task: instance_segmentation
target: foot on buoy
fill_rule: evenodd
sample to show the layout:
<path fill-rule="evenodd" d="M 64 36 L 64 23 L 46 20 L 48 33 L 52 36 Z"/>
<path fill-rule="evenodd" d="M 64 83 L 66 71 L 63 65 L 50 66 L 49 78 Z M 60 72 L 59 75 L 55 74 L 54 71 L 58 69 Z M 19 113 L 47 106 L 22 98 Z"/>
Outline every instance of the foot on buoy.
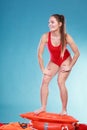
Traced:
<path fill-rule="evenodd" d="M 58 114 L 63 116 L 64 115 L 68 115 L 67 112 L 68 111 L 63 111 Z"/>
<path fill-rule="evenodd" d="M 42 112 L 46 112 L 46 109 L 42 107 L 41 108 L 33 112 L 36 114 L 38 114 Z"/>

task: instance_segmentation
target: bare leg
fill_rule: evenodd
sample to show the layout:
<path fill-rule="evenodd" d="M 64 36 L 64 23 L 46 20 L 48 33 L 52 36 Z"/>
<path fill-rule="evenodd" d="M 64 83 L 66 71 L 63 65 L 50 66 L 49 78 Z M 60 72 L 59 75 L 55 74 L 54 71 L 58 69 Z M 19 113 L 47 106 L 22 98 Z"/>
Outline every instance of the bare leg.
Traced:
<path fill-rule="evenodd" d="M 39 114 L 41 112 L 46 111 L 46 108 L 48 96 L 49 91 L 48 88 L 49 83 L 52 78 L 58 71 L 59 67 L 57 65 L 50 61 L 47 67 L 47 68 L 50 72 L 51 75 L 50 76 L 48 75 L 44 75 L 43 78 L 40 91 L 41 101 L 41 105 L 42 105 L 40 109 L 34 112 L 37 114 Z"/>
<path fill-rule="evenodd" d="M 67 108 L 68 96 L 67 88 L 66 88 L 65 84 L 61 84 L 59 83 L 60 92 L 60 96 L 62 103 L 62 110 L 60 114 L 62 115 L 67 114 Z"/>
<path fill-rule="evenodd" d="M 66 89 L 65 83 L 69 75 L 70 71 L 68 72 L 59 72 L 58 80 L 58 84 L 60 91 L 60 96 L 62 103 L 62 110 L 60 114 L 62 115 L 67 114 L 67 108 L 68 96 L 67 87 Z M 64 64 L 69 65 L 71 61 L 71 60 L 70 56 L 68 59 L 64 61 L 62 65 L 66 65 Z"/>
<path fill-rule="evenodd" d="M 36 114 L 39 114 L 41 112 L 46 111 L 46 108 L 48 96 L 49 91 L 48 86 L 49 82 L 48 83 L 47 80 L 48 78 L 48 82 L 49 80 L 50 82 L 50 78 L 52 78 L 46 75 L 44 75 L 41 87 L 40 92 L 41 104 L 41 108 L 35 111 Z M 46 80 L 46 81 L 45 82 L 45 80 Z"/>

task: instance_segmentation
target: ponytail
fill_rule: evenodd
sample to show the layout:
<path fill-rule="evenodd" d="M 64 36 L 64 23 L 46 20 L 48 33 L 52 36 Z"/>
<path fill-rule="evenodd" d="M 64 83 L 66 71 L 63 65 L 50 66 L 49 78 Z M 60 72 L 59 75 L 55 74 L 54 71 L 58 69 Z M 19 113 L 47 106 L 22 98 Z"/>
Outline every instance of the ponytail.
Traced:
<path fill-rule="evenodd" d="M 62 44 L 61 49 L 62 53 L 63 52 L 65 45 L 65 19 L 63 15 L 60 15 L 60 22 L 62 22 L 62 25 L 60 29 L 61 37 Z"/>
<path fill-rule="evenodd" d="M 55 14 L 53 15 L 51 15 L 55 17 L 57 21 L 62 23 L 62 26 L 60 27 L 61 39 L 61 43 L 62 41 L 61 46 L 61 55 L 64 54 L 65 42 L 65 19 L 63 15 Z"/>

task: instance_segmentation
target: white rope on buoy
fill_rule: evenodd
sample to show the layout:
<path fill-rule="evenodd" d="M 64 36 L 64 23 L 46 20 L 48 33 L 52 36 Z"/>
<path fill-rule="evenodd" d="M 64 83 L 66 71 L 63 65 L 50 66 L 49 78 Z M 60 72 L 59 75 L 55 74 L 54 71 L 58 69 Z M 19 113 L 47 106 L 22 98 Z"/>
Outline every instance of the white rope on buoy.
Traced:
<path fill-rule="evenodd" d="M 62 126 L 61 130 L 69 130 L 68 127 L 69 126 Z"/>

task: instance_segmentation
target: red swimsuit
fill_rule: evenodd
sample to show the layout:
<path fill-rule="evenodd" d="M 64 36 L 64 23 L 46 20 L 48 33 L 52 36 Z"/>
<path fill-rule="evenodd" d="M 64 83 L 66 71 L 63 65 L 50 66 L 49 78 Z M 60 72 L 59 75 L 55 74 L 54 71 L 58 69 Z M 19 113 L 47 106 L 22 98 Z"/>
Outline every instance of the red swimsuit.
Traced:
<path fill-rule="evenodd" d="M 48 37 L 48 42 L 47 46 L 48 44 L 48 49 L 50 53 L 50 60 L 59 66 L 61 66 L 61 65 L 63 62 L 64 61 L 70 56 L 70 54 L 68 50 L 66 49 L 65 48 L 64 56 L 62 57 L 60 56 L 61 52 L 61 44 L 57 46 L 56 47 L 52 45 L 51 40 L 51 32 L 49 32 Z"/>

